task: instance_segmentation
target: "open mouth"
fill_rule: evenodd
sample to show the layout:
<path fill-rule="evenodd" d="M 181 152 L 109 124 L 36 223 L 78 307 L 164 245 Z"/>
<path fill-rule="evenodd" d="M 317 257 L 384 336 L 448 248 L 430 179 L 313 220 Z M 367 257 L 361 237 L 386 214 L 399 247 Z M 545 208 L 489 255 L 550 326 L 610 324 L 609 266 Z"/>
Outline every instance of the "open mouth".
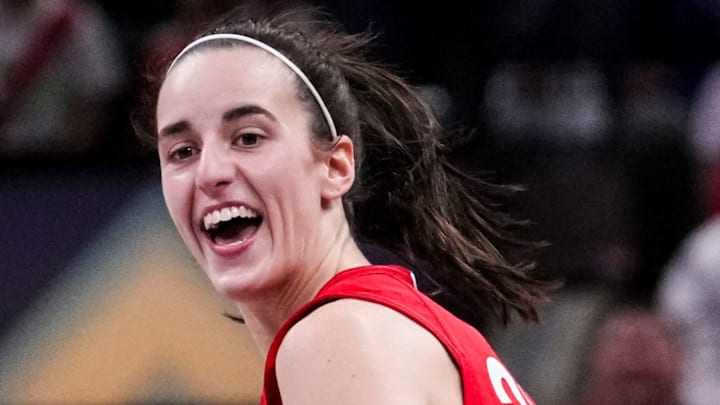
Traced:
<path fill-rule="evenodd" d="M 263 220 L 262 216 L 252 209 L 244 206 L 231 206 L 210 212 L 203 217 L 203 230 L 216 245 L 228 245 L 247 241 L 250 237 L 256 233 Z"/>

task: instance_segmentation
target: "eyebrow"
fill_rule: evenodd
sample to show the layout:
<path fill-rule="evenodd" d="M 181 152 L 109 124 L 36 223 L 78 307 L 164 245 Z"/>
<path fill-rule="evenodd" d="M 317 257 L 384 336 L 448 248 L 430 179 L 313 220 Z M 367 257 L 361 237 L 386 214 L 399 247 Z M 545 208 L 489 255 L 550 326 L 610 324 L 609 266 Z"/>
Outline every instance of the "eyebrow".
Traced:
<path fill-rule="evenodd" d="M 172 124 L 168 125 L 158 132 L 161 137 L 163 137 L 178 134 L 189 130 L 190 124 L 185 120 Z"/>
<path fill-rule="evenodd" d="M 273 121 L 277 121 L 276 117 L 271 113 L 267 110 L 257 105 L 244 105 L 236 108 L 231 109 L 227 111 L 223 114 L 222 119 L 225 122 L 233 121 L 249 115 L 257 115 L 257 114 L 265 116 Z"/>
<path fill-rule="evenodd" d="M 228 122 L 234 121 L 249 115 L 262 115 L 268 118 L 274 122 L 278 121 L 275 116 L 267 110 L 257 105 L 243 105 L 226 111 L 222 116 L 222 121 L 227 123 Z M 187 120 L 181 120 L 181 121 L 168 125 L 158 132 L 161 137 L 175 135 L 189 130 L 191 126 Z"/>

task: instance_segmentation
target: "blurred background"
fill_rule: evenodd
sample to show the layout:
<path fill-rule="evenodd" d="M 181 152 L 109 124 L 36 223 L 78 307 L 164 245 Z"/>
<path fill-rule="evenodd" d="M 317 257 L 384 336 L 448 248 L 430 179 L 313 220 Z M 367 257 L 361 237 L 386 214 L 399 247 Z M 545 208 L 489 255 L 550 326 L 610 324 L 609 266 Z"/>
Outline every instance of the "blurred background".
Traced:
<path fill-rule="evenodd" d="M 551 303 L 541 309 L 541 324 L 500 326 L 477 322 L 518 380 L 539 404 L 720 404 L 720 191 L 720 2 L 695 0 L 493 0 L 470 5 L 451 2 L 363 1 L 306 1 L 326 8 L 351 32 L 370 30 L 377 33 L 375 53 L 420 87 L 445 123 L 458 131 L 453 157 L 461 167 L 497 182 L 526 185 L 507 208 L 530 221 L 529 236 L 551 243 L 537 257 L 541 275 L 565 281 Z M 233 307 L 214 293 L 179 241 L 164 209 L 155 154 L 136 139 L 129 117 L 142 96 L 142 74 L 179 49 L 202 24 L 241 2 L 237 0 L 171 0 L 139 3 L 81 0 L 0 0 L 0 211 L 3 215 L 0 249 L 0 404 L 148 403 L 257 403 L 263 365 L 244 328 L 221 315 Z M 287 2 L 255 1 L 272 11 L 280 11 Z"/>

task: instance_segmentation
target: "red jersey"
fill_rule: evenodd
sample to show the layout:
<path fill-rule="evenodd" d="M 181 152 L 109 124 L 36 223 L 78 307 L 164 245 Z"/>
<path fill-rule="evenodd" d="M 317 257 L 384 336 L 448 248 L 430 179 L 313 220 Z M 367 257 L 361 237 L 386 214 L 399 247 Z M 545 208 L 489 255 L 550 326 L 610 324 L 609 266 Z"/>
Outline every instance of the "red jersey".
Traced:
<path fill-rule="evenodd" d="M 265 373 L 261 405 L 282 405 L 275 372 L 276 356 L 281 343 L 291 327 L 318 307 L 337 299 L 350 298 L 373 302 L 390 308 L 408 317 L 432 333 L 443 345 L 454 361 L 461 377 L 463 389 L 463 401 L 465 405 L 497 404 L 534 405 L 533 401 L 520 387 L 499 359 L 483 336 L 473 327 L 456 317 L 416 288 L 414 277 L 410 271 L 400 266 L 372 265 L 350 269 L 337 274 L 320 291 L 314 299 L 296 312 L 284 323 L 271 344 L 265 365 Z"/>

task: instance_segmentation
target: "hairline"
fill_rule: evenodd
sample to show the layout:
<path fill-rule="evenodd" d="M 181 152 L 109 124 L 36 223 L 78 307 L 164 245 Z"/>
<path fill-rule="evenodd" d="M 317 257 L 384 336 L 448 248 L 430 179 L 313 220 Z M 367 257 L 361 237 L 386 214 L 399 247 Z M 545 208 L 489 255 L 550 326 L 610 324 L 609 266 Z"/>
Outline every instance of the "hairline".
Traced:
<path fill-rule="evenodd" d="M 252 46 L 260 49 L 280 60 L 283 64 L 293 72 L 295 76 L 304 86 L 319 109 L 322 116 L 333 140 L 338 139 L 338 134 L 334 120 L 324 100 L 315 86 L 303 71 L 291 60 L 280 51 L 264 42 L 246 35 L 230 33 L 216 33 L 197 38 L 182 49 L 170 64 L 165 73 L 166 78 L 176 65 L 188 55 L 200 50 L 205 49 L 232 48 L 241 45 Z"/>

